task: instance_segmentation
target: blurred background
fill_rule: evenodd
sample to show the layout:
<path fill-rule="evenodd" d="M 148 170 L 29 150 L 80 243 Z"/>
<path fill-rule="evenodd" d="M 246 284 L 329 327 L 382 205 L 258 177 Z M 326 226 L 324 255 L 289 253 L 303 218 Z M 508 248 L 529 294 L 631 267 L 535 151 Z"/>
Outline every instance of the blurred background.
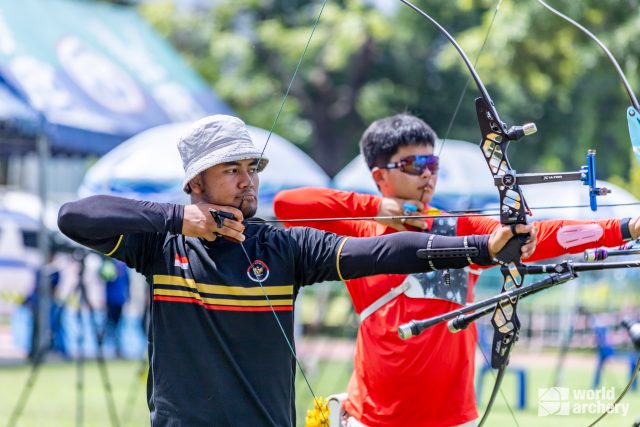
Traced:
<path fill-rule="evenodd" d="M 424 119 L 438 132 L 442 163 L 435 205 L 447 210 L 496 208 L 497 195 L 477 145 L 479 136 L 473 101 L 478 94 L 463 63 L 449 42 L 427 22 L 395 0 L 330 1 L 326 5 L 277 122 L 273 124 L 294 71 L 322 5 L 320 1 L 179 0 L 115 1 L 79 0 L 0 0 L 0 425 L 149 425 L 145 399 L 147 286 L 140 275 L 94 253 L 84 252 L 60 236 L 56 226 L 57 209 L 63 202 L 93 194 L 109 194 L 167 202 L 185 202 L 180 186 L 183 171 L 174 143 L 188 123 L 210 113 L 236 114 L 250 124 L 252 136 L 261 149 L 274 128 L 266 153 L 272 163 L 261 178 L 260 216 L 271 217 L 273 195 L 284 189 L 310 185 L 377 193 L 358 150 L 359 137 L 371 121 L 406 110 Z M 578 171 L 589 148 L 597 149 L 597 176 L 615 191 L 600 203 L 626 206 L 603 207 L 596 213 L 572 206 L 587 204 L 586 191 L 577 182 L 525 187 L 524 194 L 532 208 L 566 206 L 562 209 L 533 209 L 535 218 L 602 218 L 638 215 L 640 168 L 631 150 L 625 114 L 629 101 L 611 64 L 592 41 L 533 1 L 421 0 L 416 2 L 450 31 L 470 56 L 503 118 L 509 125 L 535 121 L 539 132 L 511 146 L 510 161 L 519 172 Z M 576 281 L 521 302 L 522 333 L 512 357 L 513 372 L 527 372 L 525 384 L 510 375 L 502 388 L 521 425 L 557 425 L 557 419 L 537 417 L 537 388 L 559 385 L 578 388 L 613 386 L 621 392 L 636 356 L 619 324 L 622 317 L 639 318 L 638 272 L 630 269 L 584 274 Z M 297 303 L 298 353 L 316 394 L 344 392 L 352 366 L 353 342 L 358 325 L 347 292 L 339 282 L 304 289 Z M 553 4 L 594 31 L 610 47 L 635 89 L 639 84 L 640 1 L 636 0 L 556 0 Z M 640 413 L 640 395 L 634 391 L 625 399 L 637 413 L 609 416 L 607 424 L 629 426 Z M 499 271 L 488 270 L 476 288 L 476 298 L 486 297 L 500 288 Z M 313 400 L 298 374 L 297 409 L 300 426 Z M 484 358 L 478 353 L 478 394 L 485 403 L 493 377 L 484 370 Z M 493 423 L 513 423 L 506 404 L 498 398 Z M 591 418 L 566 419 L 568 425 L 586 425 Z M 501 6 L 482 49 L 497 3 Z M 519 406 L 523 389 L 529 398 Z M 100 347 L 107 361 L 99 361 Z"/>

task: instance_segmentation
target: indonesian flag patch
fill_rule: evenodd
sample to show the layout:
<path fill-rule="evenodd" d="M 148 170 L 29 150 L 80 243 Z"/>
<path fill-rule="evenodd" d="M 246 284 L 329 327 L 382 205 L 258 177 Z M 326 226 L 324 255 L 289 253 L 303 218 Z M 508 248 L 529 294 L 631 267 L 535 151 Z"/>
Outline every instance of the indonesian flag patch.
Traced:
<path fill-rule="evenodd" d="M 179 267 L 184 270 L 188 269 L 189 265 L 188 259 L 187 257 L 183 257 L 178 254 L 176 254 L 174 265 L 174 266 Z"/>

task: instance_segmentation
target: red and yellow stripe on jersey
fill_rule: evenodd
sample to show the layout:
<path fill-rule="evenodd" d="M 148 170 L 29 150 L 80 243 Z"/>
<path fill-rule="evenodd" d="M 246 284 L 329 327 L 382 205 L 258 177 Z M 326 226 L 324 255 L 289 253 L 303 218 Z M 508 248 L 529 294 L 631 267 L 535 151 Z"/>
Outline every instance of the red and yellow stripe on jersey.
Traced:
<path fill-rule="evenodd" d="M 198 304 L 209 310 L 242 311 L 271 311 L 271 305 L 275 311 L 293 311 L 293 285 L 273 286 L 266 286 L 262 287 L 258 284 L 250 287 L 209 284 L 199 283 L 191 279 L 178 276 L 162 275 L 153 275 L 153 299 L 159 301 Z"/>

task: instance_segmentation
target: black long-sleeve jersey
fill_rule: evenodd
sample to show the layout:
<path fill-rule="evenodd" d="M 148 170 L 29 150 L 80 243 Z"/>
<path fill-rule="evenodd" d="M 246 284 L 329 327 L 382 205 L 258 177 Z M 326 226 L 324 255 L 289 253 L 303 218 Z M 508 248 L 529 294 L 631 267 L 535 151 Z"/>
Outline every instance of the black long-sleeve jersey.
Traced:
<path fill-rule="evenodd" d="M 432 261 L 436 268 L 457 268 L 466 266 L 470 262 L 489 264 L 486 236 L 470 236 L 466 242 L 457 237 L 432 236 L 422 233 L 402 233 L 370 238 L 348 238 L 304 227 L 281 229 L 265 224 L 246 224 L 245 241 L 241 244 L 218 238 L 213 242 L 181 235 L 184 206 L 137 201 L 107 196 L 95 196 L 63 205 L 59 215 L 59 227 L 67 236 L 84 245 L 121 260 L 144 275 L 151 288 L 151 319 L 149 335 L 149 362 L 148 400 L 152 426 L 295 426 L 294 387 L 295 361 L 275 317 L 279 320 L 288 339 L 293 343 L 293 304 L 301 286 L 323 281 L 352 278 L 375 274 L 429 271 L 430 265 L 416 257 L 416 251 L 430 244 L 432 248 L 473 246 L 481 251 L 477 258 Z"/>

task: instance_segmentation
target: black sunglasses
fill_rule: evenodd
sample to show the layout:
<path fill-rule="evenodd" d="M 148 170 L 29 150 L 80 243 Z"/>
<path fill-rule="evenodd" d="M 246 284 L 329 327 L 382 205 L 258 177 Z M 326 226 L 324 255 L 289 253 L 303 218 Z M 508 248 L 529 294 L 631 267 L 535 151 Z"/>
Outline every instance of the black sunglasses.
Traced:
<path fill-rule="evenodd" d="M 433 175 L 437 174 L 439 167 L 439 158 L 435 155 L 419 155 L 417 156 L 410 156 L 393 163 L 388 163 L 385 165 L 379 167 L 386 169 L 399 169 L 403 172 L 412 175 L 419 175 L 423 174 L 425 169 L 428 169 Z"/>

